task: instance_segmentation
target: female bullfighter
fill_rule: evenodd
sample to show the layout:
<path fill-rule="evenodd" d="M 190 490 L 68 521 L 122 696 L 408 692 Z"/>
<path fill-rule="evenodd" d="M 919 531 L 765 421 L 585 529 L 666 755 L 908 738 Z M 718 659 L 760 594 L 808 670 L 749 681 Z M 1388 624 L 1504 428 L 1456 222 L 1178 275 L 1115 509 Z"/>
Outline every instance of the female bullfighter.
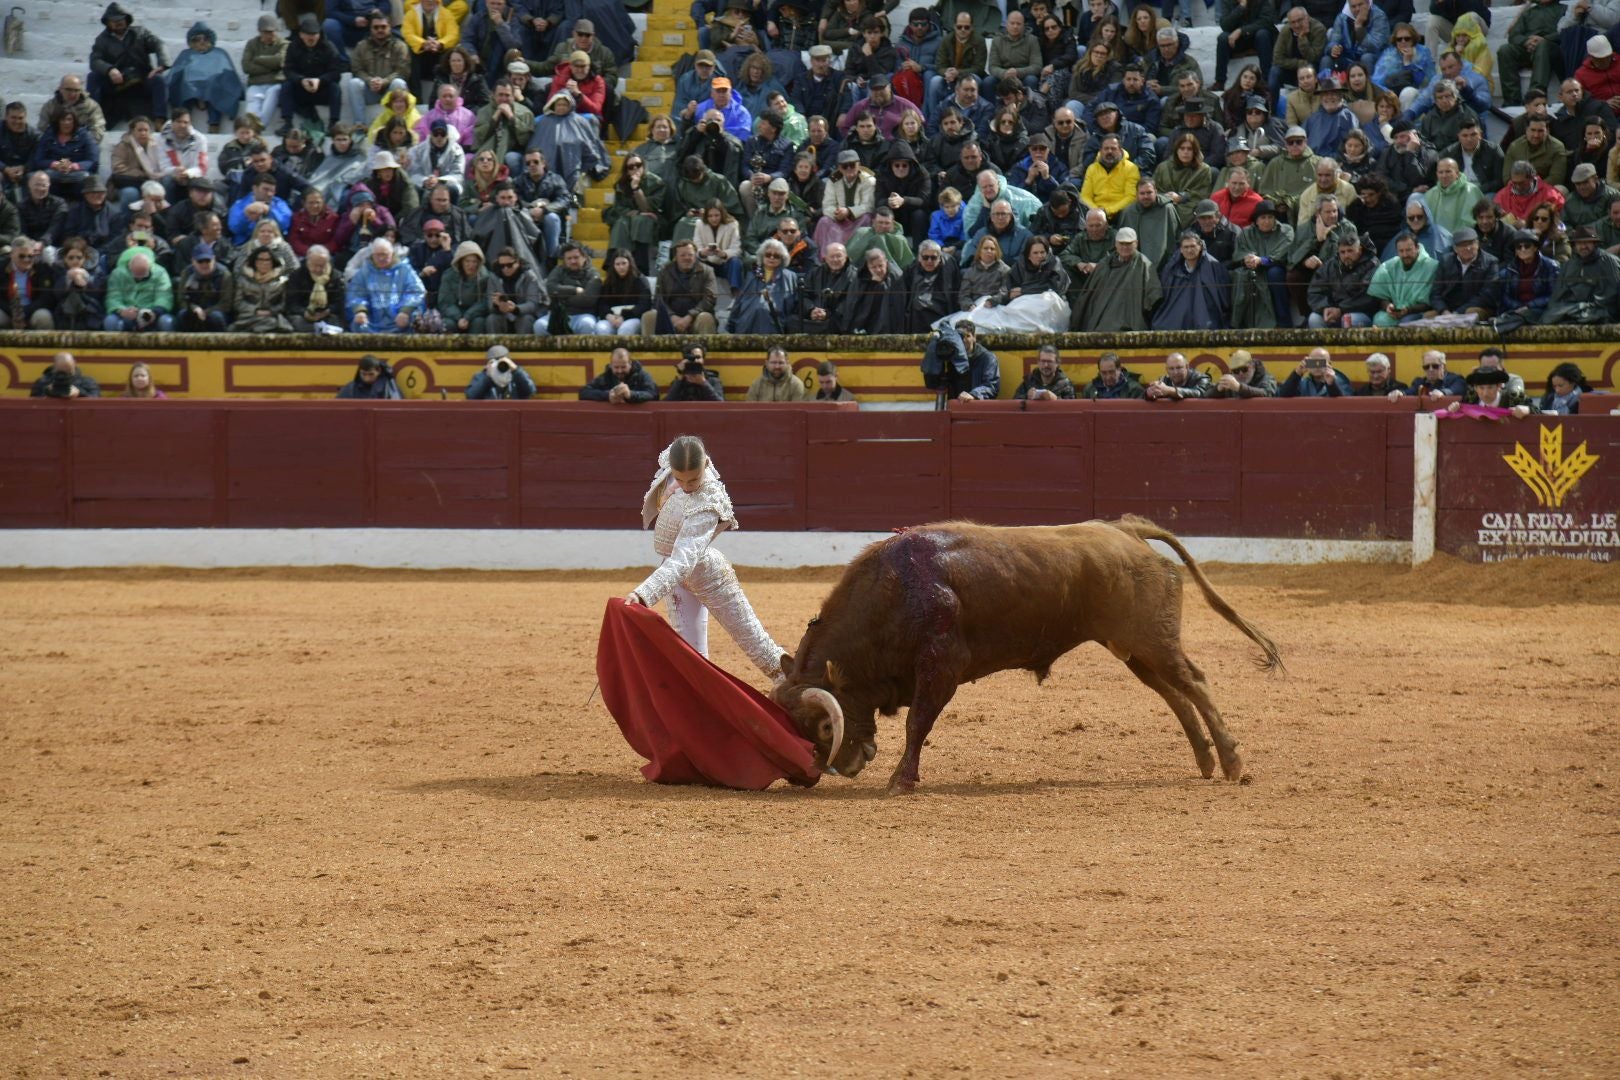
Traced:
<path fill-rule="evenodd" d="M 731 500 L 700 438 L 683 434 L 659 455 L 658 470 L 643 502 L 643 526 L 654 529 L 654 549 L 664 560 L 626 599 L 625 603 L 654 606 L 667 595 L 670 602 L 670 621 L 681 637 L 698 652 L 707 657 L 707 619 L 710 611 L 756 666 L 774 682 L 780 681 L 783 650 L 760 623 L 727 558 L 712 545 L 721 532 L 738 527 Z"/>

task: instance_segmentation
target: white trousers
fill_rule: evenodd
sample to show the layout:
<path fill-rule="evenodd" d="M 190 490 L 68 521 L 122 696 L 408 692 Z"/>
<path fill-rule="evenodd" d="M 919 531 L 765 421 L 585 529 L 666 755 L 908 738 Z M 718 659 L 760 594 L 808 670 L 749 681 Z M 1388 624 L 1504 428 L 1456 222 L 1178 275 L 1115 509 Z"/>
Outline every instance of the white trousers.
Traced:
<path fill-rule="evenodd" d="M 764 628 L 743 591 L 731 565 L 722 553 L 711 547 L 681 584 L 675 586 L 669 595 L 669 618 L 678 635 L 702 655 L 708 657 L 708 618 L 711 610 L 722 627 L 737 643 L 755 666 L 772 679 L 779 677 L 782 650 Z"/>

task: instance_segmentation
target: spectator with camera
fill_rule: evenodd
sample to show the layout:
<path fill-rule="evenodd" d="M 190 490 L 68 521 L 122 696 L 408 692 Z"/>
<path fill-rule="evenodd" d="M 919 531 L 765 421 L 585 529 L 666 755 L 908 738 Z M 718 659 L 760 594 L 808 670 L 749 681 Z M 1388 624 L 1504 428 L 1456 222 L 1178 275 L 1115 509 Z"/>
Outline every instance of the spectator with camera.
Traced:
<path fill-rule="evenodd" d="M 1070 400 L 1076 398 L 1076 392 L 1071 380 L 1062 370 L 1057 346 L 1052 344 L 1042 344 L 1039 349 L 1035 367 L 1031 369 L 1015 391 L 1014 398 L 1018 400 Z"/>
<path fill-rule="evenodd" d="M 1347 377 L 1333 368 L 1328 350 L 1320 346 L 1311 350 L 1301 361 L 1280 386 L 1278 396 L 1283 398 L 1302 397 L 1334 397 L 1349 396 L 1354 392 Z"/>
<path fill-rule="evenodd" d="M 1278 396 L 1278 387 L 1276 381 L 1266 369 L 1263 361 L 1256 360 L 1248 350 L 1238 349 L 1233 352 L 1229 360 L 1227 372 L 1214 382 L 1211 397 L 1221 399 L 1231 399 L 1268 398 Z"/>
<path fill-rule="evenodd" d="M 66 240 L 58 253 L 59 265 L 56 269 L 55 294 L 52 317 L 55 330 L 98 330 L 102 328 L 104 313 L 104 289 L 100 273 L 102 259 L 99 252 L 81 238 L 73 237 Z"/>
<path fill-rule="evenodd" d="M 800 280 L 794 309 L 788 320 L 789 332 L 827 335 L 844 333 L 839 316 L 845 295 L 855 286 L 857 271 L 849 260 L 844 244 L 835 242 L 822 249 L 823 261 Z"/>
<path fill-rule="evenodd" d="M 602 283 L 601 273 L 587 259 L 581 246 L 571 242 L 563 246 L 559 263 L 546 278 L 545 289 L 551 300 L 552 330 L 559 333 L 592 334 L 596 328 L 595 310 Z"/>
<path fill-rule="evenodd" d="M 358 362 L 354 377 L 337 391 L 336 398 L 355 400 L 363 399 L 396 400 L 403 399 L 403 394 L 398 385 L 392 369 L 386 360 L 373 354 L 365 354 Z"/>
<path fill-rule="evenodd" d="M 604 402 L 612 404 L 643 404 L 658 400 L 659 394 L 656 384 L 638 362 L 632 359 L 629 348 L 617 344 L 611 352 L 607 369 L 579 391 L 579 400 Z"/>
<path fill-rule="evenodd" d="M 486 367 L 471 378 L 464 395 L 469 400 L 529 400 L 537 394 L 537 388 L 531 376 L 516 362 L 507 346 L 495 345 L 486 350 Z"/>
<path fill-rule="evenodd" d="M 137 252 L 124 264 L 114 269 L 108 278 L 106 304 L 108 313 L 104 320 L 103 329 L 112 332 L 134 333 L 152 331 L 169 331 L 174 324 L 170 313 L 173 304 L 174 290 L 169 274 L 147 252 Z"/>
<path fill-rule="evenodd" d="M 688 351 L 681 364 L 677 366 L 677 374 L 663 400 L 675 402 L 724 402 L 724 393 L 718 374 L 706 368 L 700 347 Z"/>
<path fill-rule="evenodd" d="M 484 331 L 493 334 L 516 334 L 531 333 L 542 335 L 549 334 L 551 300 L 539 276 L 531 267 L 524 265 L 516 249 L 509 246 L 497 250 L 489 280 L 489 313 Z"/>
<path fill-rule="evenodd" d="M 30 397 L 51 397 L 64 399 L 101 397 L 101 390 L 96 380 L 79 371 L 74 356 L 69 352 L 64 351 L 56 354 L 50 367 L 34 382 L 30 393 Z"/>

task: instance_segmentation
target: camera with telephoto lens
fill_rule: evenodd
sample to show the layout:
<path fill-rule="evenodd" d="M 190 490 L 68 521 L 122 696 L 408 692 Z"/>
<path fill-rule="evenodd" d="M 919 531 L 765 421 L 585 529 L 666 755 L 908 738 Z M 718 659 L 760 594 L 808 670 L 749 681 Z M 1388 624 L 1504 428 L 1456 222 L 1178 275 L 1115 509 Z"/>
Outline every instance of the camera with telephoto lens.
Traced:
<path fill-rule="evenodd" d="M 750 167 L 756 172 L 763 172 L 767 163 L 766 158 L 763 154 L 757 153 L 750 158 Z"/>
<path fill-rule="evenodd" d="M 707 135 L 712 136 L 719 134 L 722 125 L 719 121 L 713 120 L 709 120 L 703 126 L 703 130 Z"/>
<path fill-rule="evenodd" d="M 70 397 L 74 384 L 74 377 L 72 373 L 64 370 L 54 370 L 51 377 L 50 386 L 50 396 L 65 397 Z"/>
<path fill-rule="evenodd" d="M 496 361 L 494 366 L 497 373 L 503 375 L 508 375 L 515 369 L 516 365 L 509 359 L 503 358 Z"/>

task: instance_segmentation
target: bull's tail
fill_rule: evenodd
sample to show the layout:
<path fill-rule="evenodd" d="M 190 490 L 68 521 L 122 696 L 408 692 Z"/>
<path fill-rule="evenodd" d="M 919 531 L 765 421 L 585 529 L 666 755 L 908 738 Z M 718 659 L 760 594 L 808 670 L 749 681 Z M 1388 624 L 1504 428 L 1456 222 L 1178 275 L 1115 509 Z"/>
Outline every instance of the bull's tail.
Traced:
<path fill-rule="evenodd" d="M 1155 540 L 1162 542 L 1176 553 L 1193 577 L 1211 608 L 1258 645 L 1264 651 L 1264 658 L 1255 662 L 1262 670 L 1268 672 L 1284 670 L 1278 647 L 1268 636 L 1236 612 L 1213 587 L 1193 558 L 1175 535 L 1144 518 L 1133 515 L 1127 515 L 1116 521 L 1108 522 L 1114 527 L 1142 541 Z"/>

